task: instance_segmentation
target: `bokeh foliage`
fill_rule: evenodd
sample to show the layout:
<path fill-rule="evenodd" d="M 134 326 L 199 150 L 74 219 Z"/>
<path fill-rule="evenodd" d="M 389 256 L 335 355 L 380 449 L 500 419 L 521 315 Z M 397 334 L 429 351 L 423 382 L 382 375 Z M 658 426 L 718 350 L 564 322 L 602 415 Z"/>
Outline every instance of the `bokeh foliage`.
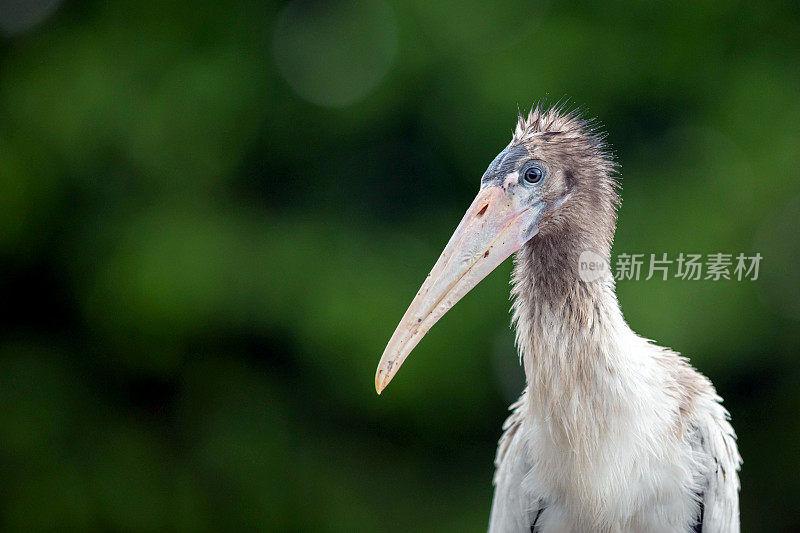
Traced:
<path fill-rule="evenodd" d="M 274 530 L 479 531 L 485 529 L 491 497 L 492 458 L 507 404 L 521 391 L 522 379 L 508 325 L 508 262 L 463 300 L 430 334 L 381 398 L 373 392 L 373 373 L 384 344 L 477 188 L 479 176 L 508 139 L 518 111 L 542 98 L 570 100 L 602 120 L 621 166 L 624 199 L 615 246 L 617 253 L 761 252 L 761 277 L 755 282 L 622 281 L 617 288 L 625 315 L 636 331 L 687 354 L 714 382 L 732 413 L 744 460 L 741 516 L 745 531 L 789 531 L 799 529 L 800 453 L 799 269 L 800 14 L 796 2 L 544 3 L 520 1 L 196 2 L 25 0 L 0 4 L 0 263 L 4 299 L 0 355 L 0 522 L 4 529 L 215 530 L 225 528 Z"/>

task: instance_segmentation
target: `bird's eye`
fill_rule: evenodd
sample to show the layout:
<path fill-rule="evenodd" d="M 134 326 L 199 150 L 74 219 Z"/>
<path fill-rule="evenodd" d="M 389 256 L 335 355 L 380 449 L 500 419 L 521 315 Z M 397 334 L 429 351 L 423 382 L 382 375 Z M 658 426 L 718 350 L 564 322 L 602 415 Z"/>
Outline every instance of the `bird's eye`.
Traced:
<path fill-rule="evenodd" d="M 525 170 L 523 177 L 526 184 L 535 184 L 541 181 L 544 176 L 544 170 L 538 165 L 532 165 Z"/>

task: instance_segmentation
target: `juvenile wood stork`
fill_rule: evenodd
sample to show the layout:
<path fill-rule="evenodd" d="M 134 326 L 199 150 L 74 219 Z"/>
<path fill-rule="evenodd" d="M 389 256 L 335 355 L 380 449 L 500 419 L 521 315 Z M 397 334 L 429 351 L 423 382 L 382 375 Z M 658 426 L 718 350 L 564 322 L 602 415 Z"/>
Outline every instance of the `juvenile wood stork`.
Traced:
<path fill-rule="evenodd" d="M 571 110 L 538 106 L 525 117 L 520 116 L 511 142 L 494 160 L 482 177 L 480 190 L 389 341 L 376 372 L 376 390 L 381 393 L 421 338 L 455 303 L 507 257 L 516 252 L 512 279 L 513 321 L 528 384 L 505 422 L 496 457 L 495 490 L 489 525 L 489 532 L 730 532 L 739 530 L 738 474 L 741 461 L 727 413 L 711 382 L 677 353 L 655 345 L 633 332 L 620 311 L 610 270 L 596 280 L 581 273 L 578 259 L 586 251 L 608 263 L 619 201 L 612 158 L 595 124 Z"/>

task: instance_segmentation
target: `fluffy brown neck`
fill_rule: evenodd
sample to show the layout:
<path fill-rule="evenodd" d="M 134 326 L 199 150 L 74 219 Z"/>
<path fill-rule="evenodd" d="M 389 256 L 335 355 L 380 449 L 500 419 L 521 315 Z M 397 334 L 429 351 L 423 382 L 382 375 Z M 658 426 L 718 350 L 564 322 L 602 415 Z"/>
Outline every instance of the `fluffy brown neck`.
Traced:
<path fill-rule="evenodd" d="M 515 254 L 515 266 L 512 278 L 513 289 L 512 293 L 518 303 L 523 303 L 530 311 L 545 307 L 563 308 L 567 315 L 568 322 L 577 327 L 585 324 L 585 319 L 597 311 L 597 304 L 606 301 L 610 295 L 616 308 L 616 301 L 612 280 L 585 280 L 579 274 L 579 262 L 583 253 L 589 252 L 609 265 L 611 235 L 595 234 L 562 220 L 559 229 L 535 236 Z"/>
<path fill-rule="evenodd" d="M 517 253 L 512 281 L 517 340 L 525 368 L 530 406 L 538 418 L 550 420 L 574 446 L 575 440 L 594 439 L 601 429 L 609 404 L 619 392 L 620 380 L 627 380 L 626 369 L 631 367 L 623 359 L 625 351 L 621 347 L 629 338 L 630 330 L 623 319 L 615 296 L 613 280 L 583 281 L 578 274 L 578 258 L 587 248 L 608 260 L 610 245 L 598 250 L 598 244 L 606 241 L 574 231 L 565 231 L 536 236 Z"/>

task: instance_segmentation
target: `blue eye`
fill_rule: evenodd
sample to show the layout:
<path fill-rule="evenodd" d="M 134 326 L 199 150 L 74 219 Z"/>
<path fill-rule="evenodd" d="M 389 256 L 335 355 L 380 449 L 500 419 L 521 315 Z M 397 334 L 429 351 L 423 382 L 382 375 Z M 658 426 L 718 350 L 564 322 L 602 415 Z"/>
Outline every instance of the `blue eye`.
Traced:
<path fill-rule="evenodd" d="M 545 173 L 543 168 L 537 164 L 533 164 L 527 168 L 524 172 L 523 177 L 525 183 L 531 185 L 535 184 L 539 182 L 543 179 Z"/>

